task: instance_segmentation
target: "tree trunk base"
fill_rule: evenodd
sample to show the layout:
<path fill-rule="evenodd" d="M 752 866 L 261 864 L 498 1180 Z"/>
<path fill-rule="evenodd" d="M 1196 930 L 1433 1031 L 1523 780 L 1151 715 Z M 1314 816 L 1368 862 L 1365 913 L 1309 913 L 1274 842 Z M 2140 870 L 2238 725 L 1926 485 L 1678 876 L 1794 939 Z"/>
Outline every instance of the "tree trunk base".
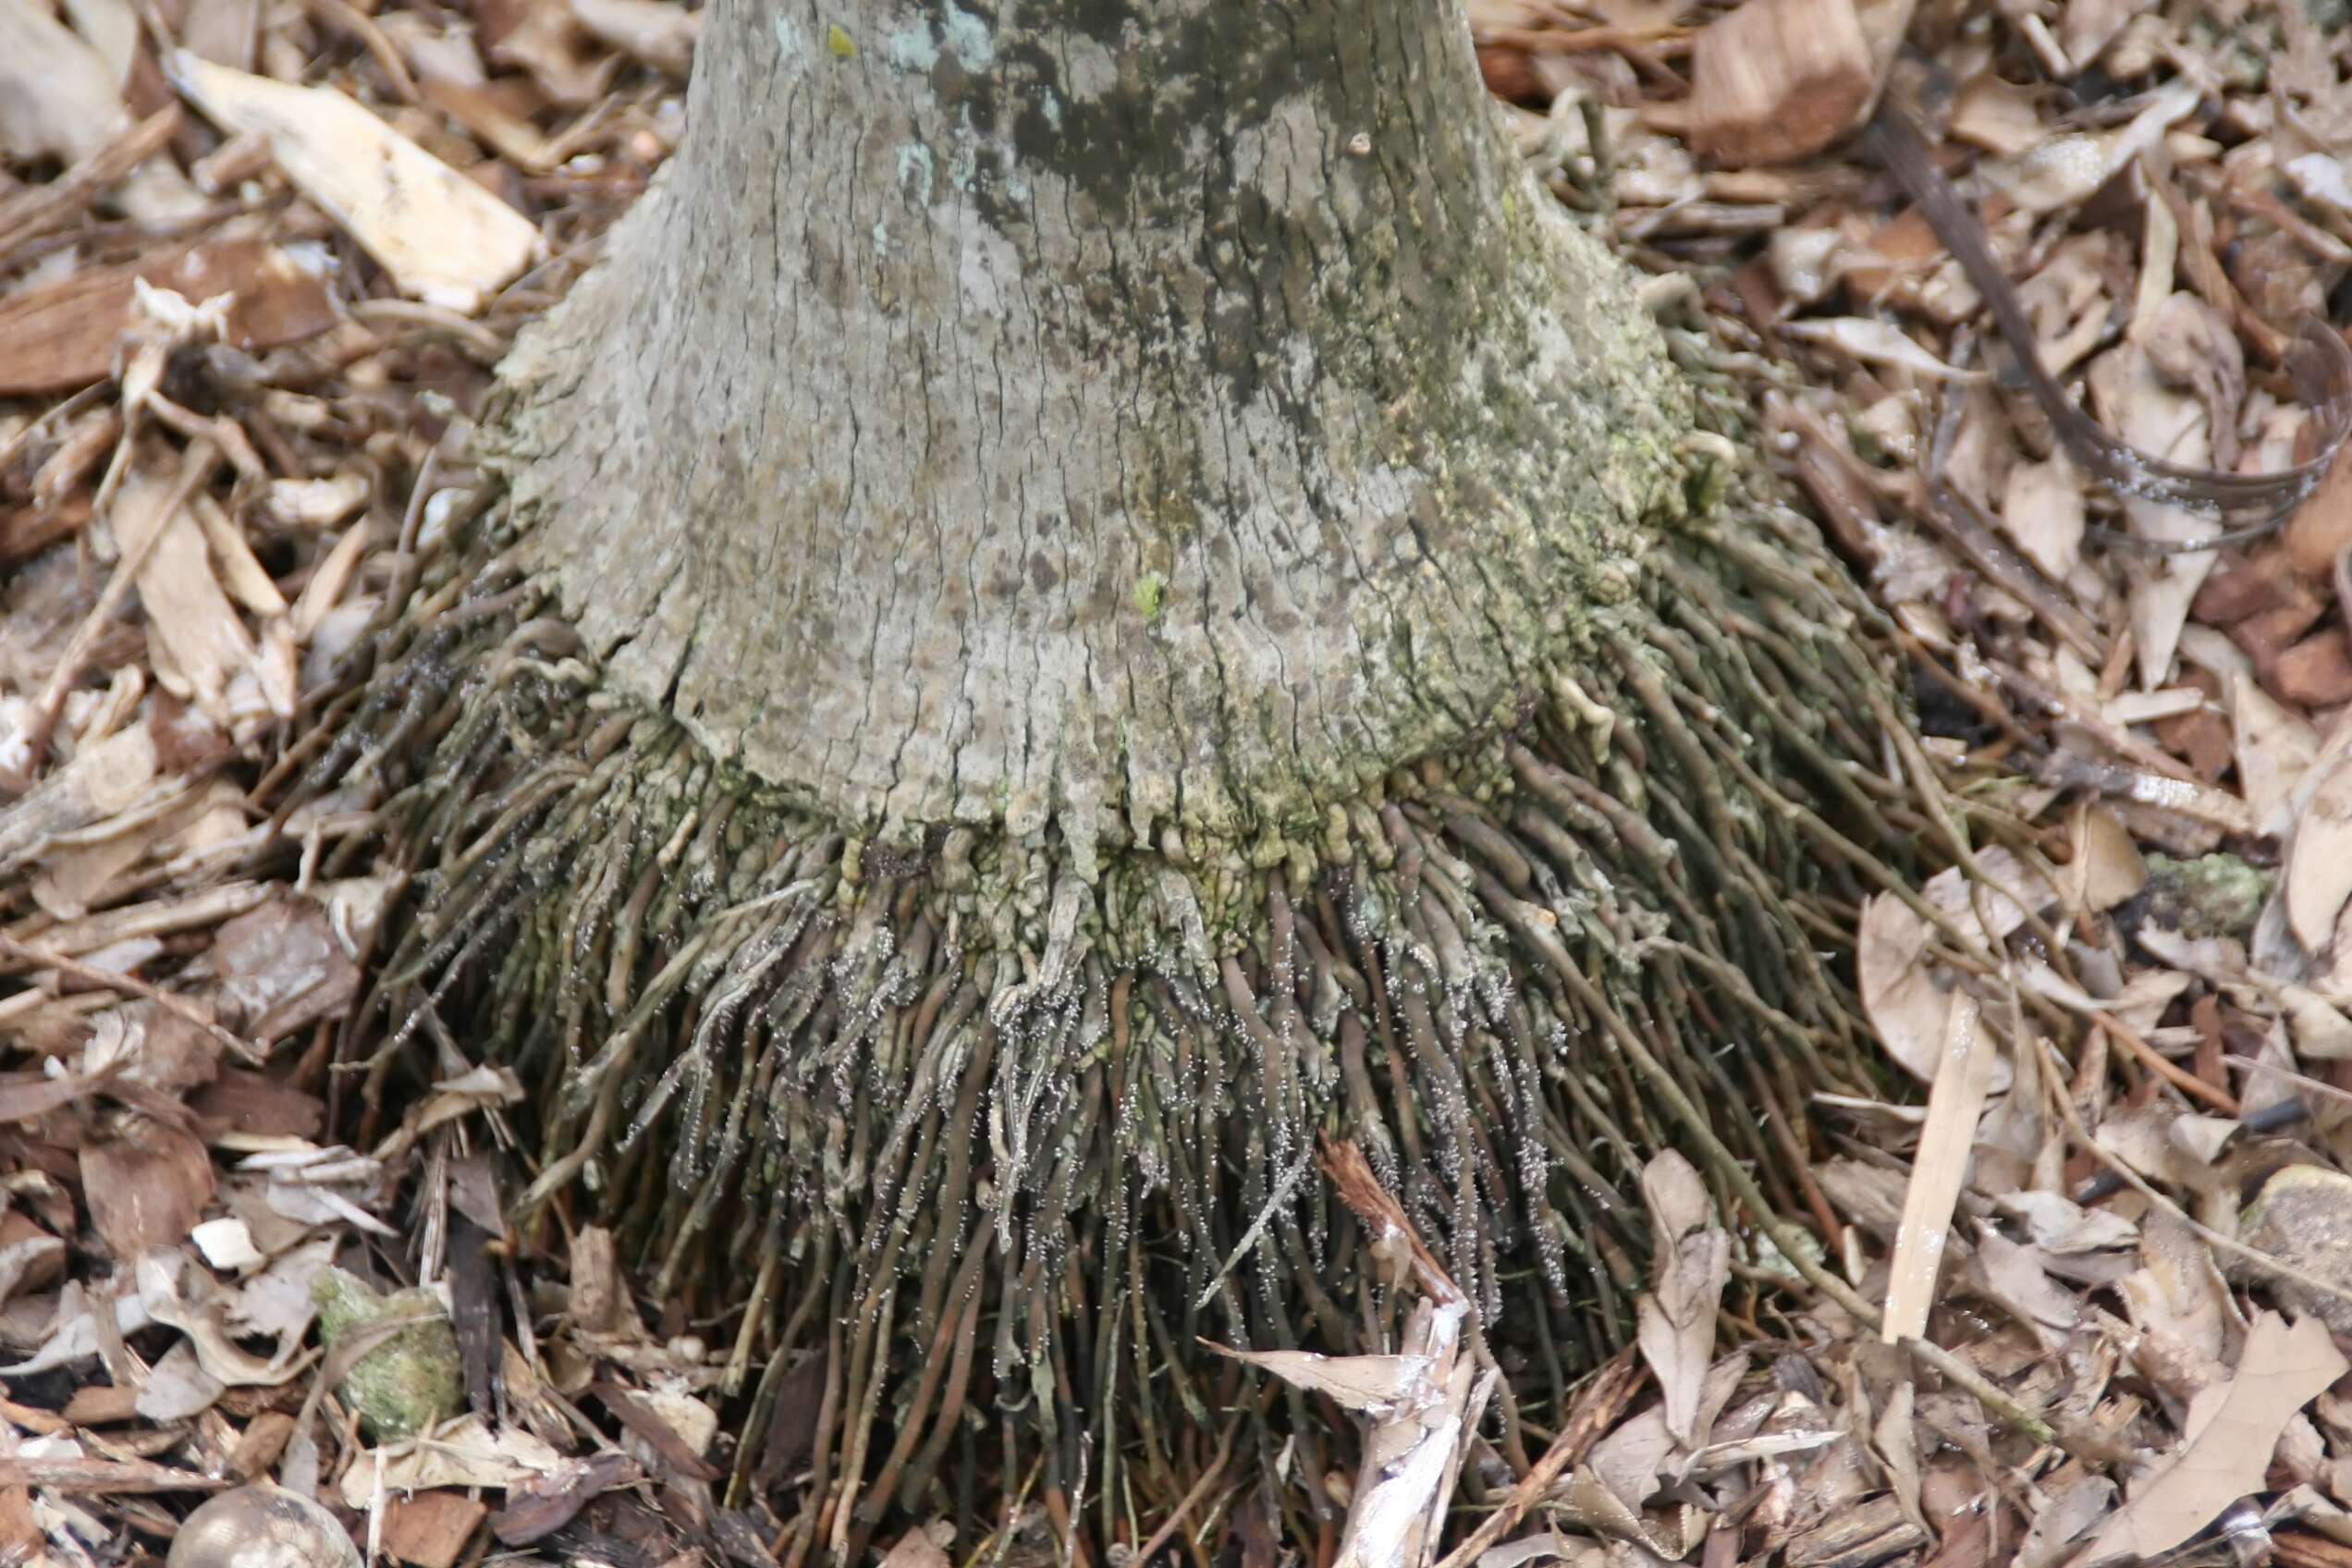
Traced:
<path fill-rule="evenodd" d="M 1119 1539 L 1131 1506 L 1172 1507 L 1230 1411 L 1273 1418 L 1197 1341 L 1362 1352 L 1390 1308 L 1379 1265 L 1313 1168 L 1318 1136 L 1354 1141 L 1476 1303 L 1510 1414 L 1561 1408 L 1570 1383 L 1631 1336 L 1649 1252 L 1636 1178 L 1651 1152 L 1697 1148 L 1724 1209 L 1764 1230 L 1744 1167 L 1776 1210 L 1833 1224 L 1806 1169 L 1804 1106 L 1816 1091 L 1871 1094 L 1874 1071 L 1848 977 L 1824 960 L 1917 828 L 1908 786 L 1873 771 L 1897 705 L 1877 620 L 1800 519 L 1744 502 L 1663 546 L 1643 606 L 1577 676 L 1531 698 L 1514 730 L 1397 773 L 1286 865 L 1182 867 L 1145 853 L 1110 857 L 1090 886 L 1042 851 L 949 834 L 919 859 L 871 851 L 717 768 L 673 721 L 604 699 L 571 635 L 494 549 L 495 513 L 377 643 L 373 678 L 296 797 L 364 784 L 385 793 L 379 848 L 414 875 L 413 914 L 344 1048 L 374 1026 L 367 1106 L 396 1070 L 436 1077 L 456 1054 L 512 1066 L 538 1091 L 542 1164 L 521 1217 L 582 1182 L 665 1300 L 700 1321 L 730 1313 L 729 1389 L 751 1393 L 737 1487 L 812 1470 L 795 1550 L 852 1562 L 884 1515 L 968 1514 L 1032 1487 Z M 765 1442 L 779 1388 L 798 1371 L 818 1388 L 813 1434 Z M 1283 1396 L 1309 1475 L 1334 1463 L 1302 1395 Z M 1761 1241 L 1749 1264 L 1785 1273 L 1791 1264 Z"/>

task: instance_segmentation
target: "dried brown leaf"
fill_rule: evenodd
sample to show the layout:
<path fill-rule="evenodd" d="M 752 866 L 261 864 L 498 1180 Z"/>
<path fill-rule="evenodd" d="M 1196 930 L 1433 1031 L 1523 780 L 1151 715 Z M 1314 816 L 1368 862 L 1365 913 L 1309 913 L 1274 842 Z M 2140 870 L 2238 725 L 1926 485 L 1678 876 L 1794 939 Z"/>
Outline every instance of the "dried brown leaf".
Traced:
<path fill-rule="evenodd" d="M 2322 954 L 2332 944 L 2340 913 L 2352 891 L 2352 752 L 2334 757 L 2312 790 L 2297 824 L 2285 854 L 2283 891 L 2287 925 L 2296 939 L 2309 953 Z"/>
<path fill-rule="evenodd" d="M 2265 1312 L 2254 1320 L 2237 1367 L 2226 1384 L 2205 1391 L 2190 1406 L 2184 1442 L 2134 1487 L 2125 1505 L 2101 1530 L 2089 1552 L 2095 1559 L 2122 1551 L 2150 1558 L 2182 1543 L 2241 1498 L 2262 1488 L 2274 1449 L 2290 1419 L 2351 1367 L 2317 1317 L 2300 1318 L 2291 1326 L 2280 1314 Z"/>
<path fill-rule="evenodd" d="M 1346 1410 L 1380 1416 L 1391 1413 L 1424 1381 L 1431 1367 L 1427 1356 L 1384 1355 L 1329 1356 L 1314 1353 L 1289 1351 L 1249 1352 L 1216 1344 L 1218 1352 L 1268 1372 L 1299 1388 L 1326 1395 Z"/>
<path fill-rule="evenodd" d="M 2242 670 L 2228 679 L 2236 774 L 2259 833 L 2283 836 L 2295 826 L 2292 803 L 2320 752 L 2320 736 L 2307 720 L 2271 699 L 2249 670 Z"/>
<path fill-rule="evenodd" d="M 85 1144 L 80 1154 L 81 1178 L 93 1225 L 116 1259 L 129 1264 L 153 1249 L 183 1242 L 202 1216 L 216 1187 L 213 1164 L 202 1142 L 188 1131 L 144 1115 L 131 1114 L 122 1117 L 112 1135 Z"/>
<path fill-rule="evenodd" d="M 2204 407 L 2167 386 L 2138 344 L 2126 343 L 2100 356 L 2089 367 L 2089 386 L 2102 424 L 2136 449 L 2184 465 L 2203 465 L 2211 450 Z M 2210 551 L 2177 550 L 2171 553 L 2134 557 L 2129 564 L 2131 620 L 2141 685 L 2152 689 L 2167 683 L 2188 608 L 2213 564 Z M 2137 535 L 2162 545 L 2195 545 L 2220 533 L 2220 524 L 2206 512 L 2126 496 L 2123 506 Z"/>
<path fill-rule="evenodd" d="M 1683 1444 L 1695 1447 L 1704 1439 L 1697 1425 L 1706 1375 L 1713 1361 L 1716 1313 L 1731 1271 L 1729 1232 L 1708 1223 L 1711 1209 L 1704 1180 L 1684 1156 L 1668 1149 L 1652 1158 L 1643 1173 L 1642 1187 L 1650 1215 L 1656 1258 L 1653 1288 L 1637 1300 L 1637 1341 L 1661 1391 L 1666 1428 Z"/>
<path fill-rule="evenodd" d="M 2086 520 L 2082 479 L 2061 449 L 2045 461 L 2018 464 L 2009 469 L 2000 508 L 2003 531 L 2053 583 L 2067 583 L 2080 559 Z"/>
<path fill-rule="evenodd" d="M 1903 900 L 1890 893 L 1878 893 L 1865 902 L 1856 939 L 1856 963 L 1864 1011 L 1890 1056 L 1923 1082 L 1931 1082 L 1938 1072 L 1952 998 L 1938 986 L 1924 960 L 1931 931 L 1927 923 Z"/>
<path fill-rule="evenodd" d="M 2207 412 L 2206 435 L 2213 463 L 2226 469 L 2236 462 L 2238 414 L 2247 389 L 2243 351 L 2229 321 L 2206 301 L 2187 291 L 2174 291 L 2156 305 L 2145 322 L 2136 324 L 2135 335 L 2152 366 L 2164 377 L 2197 393 Z"/>

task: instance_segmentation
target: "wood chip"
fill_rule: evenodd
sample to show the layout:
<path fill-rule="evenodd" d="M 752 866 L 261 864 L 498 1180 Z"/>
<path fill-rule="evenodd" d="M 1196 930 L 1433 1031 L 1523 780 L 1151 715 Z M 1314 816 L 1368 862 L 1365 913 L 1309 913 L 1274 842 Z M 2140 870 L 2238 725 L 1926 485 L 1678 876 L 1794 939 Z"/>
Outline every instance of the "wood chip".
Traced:
<path fill-rule="evenodd" d="M 62 1456 L 29 1456 L 19 1455 L 0 1456 L 0 1487 L 23 1486 L 53 1488 L 69 1496 L 219 1490 L 229 1483 L 197 1472 L 136 1460 L 119 1461 Z"/>
<path fill-rule="evenodd" d="M 284 251 L 263 239 L 210 240 L 129 265 L 84 272 L 57 283 L 24 289 L 0 301 L 0 340 L 9 347 L 0 357 L 0 396 L 75 389 L 106 378 L 113 367 L 120 337 L 134 323 L 138 282 L 172 290 L 195 304 L 222 294 L 232 296 L 227 313 L 230 346 L 251 353 L 314 336 L 335 324 L 336 313 L 323 280 L 302 268 Z"/>
<path fill-rule="evenodd" d="M 1869 45 L 1852 0 L 1751 0 L 1712 20 L 1697 38 L 1694 63 L 1695 142 L 1699 150 L 1727 164 L 1739 165 L 1792 162 L 1813 155 L 1861 124 L 1872 103 L 1876 86 Z"/>
<path fill-rule="evenodd" d="M 453 1568 L 488 1511 L 486 1504 L 451 1490 L 431 1490 L 389 1500 L 384 1513 L 381 1542 L 385 1554 L 420 1568 Z"/>
<path fill-rule="evenodd" d="M 1914 1160 L 1896 1242 L 1881 1329 L 1883 1341 L 1893 1345 L 1925 1334 L 1955 1206 L 1966 1180 L 1975 1133 L 1991 1083 L 1997 1047 L 1982 1024 L 1976 1002 L 1965 992 L 1954 993 L 1946 1018 L 1942 1047 L 1929 1093 L 1928 1117 Z"/>
<path fill-rule="evenodd" d="M 329 87 L 295 87 L 213 64 L 180 51 L 168 63 L 175 85 L 226 130 L 266 134 L 278 165 L 294 184 L 342 225 L 409 295 L 460 311 L 475 311 L 488 293 L 517 277 L 538 249 L 537 230 L 523 215 L 416 144 L 348 96 Z"/>
<path fill-rule="evenodd" d="M 61 1414 L 67 1421 L 76 1426 L 87 1427 L 122 1424 L 133 1418 L 140 1390 L 136 1386 L 106 1384 L 89 1384 L 73 1391 Z"/>

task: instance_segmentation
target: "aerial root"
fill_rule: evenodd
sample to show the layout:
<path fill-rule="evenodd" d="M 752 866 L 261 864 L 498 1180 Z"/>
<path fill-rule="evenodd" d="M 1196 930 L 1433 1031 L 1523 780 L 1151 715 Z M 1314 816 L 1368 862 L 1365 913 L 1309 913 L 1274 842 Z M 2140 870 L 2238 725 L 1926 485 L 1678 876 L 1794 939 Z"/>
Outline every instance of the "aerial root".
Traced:
<path fill-rule="evenodd" d="M 1214 873 L 1114 851 L 1091 887 L 1059 867 L 1052 845 L 1007 848 L 952 834 L 905 854 L 867 849 L 719 769 L 676 723 L 607 703 L 569 631 L 502 562 L 426 583 L 424 608 L 386 630 L 336 741 L 283 780 L 285 807 L 337 790 L 377 799 L 381 849 L 412 873 L 412 913 L 341 1045 L 371 1114 L 389 1073 L 461 1072 L 473 1055 L 513 1067 L 538 1096 L 539 1170 L 517 1207 L 525 1221 L 577 1185 L 687 1319 L 725 1321 L 727 1385 L 750 1400 L 734 1486 L 799 1487 L 792 1559 L 854 1560 L 886 1513 L 934 1510 L 970 1519 L 989 1499 L 1030 1496 L 1103 1542 L 1142 1540 L 1189 1493 L 1224 1431 L 1240 1464 L 1281 1427 L 1311 1476 L 1338 1464 L 1302 1394 L 1252 1387 L 1194 1351 L 1199 1340 L 1346 1353 L 1377 1347 L 1390 1310 L 1377 1264 L 1313 1167 L 1318 1136 L 1354 1142 L 1477 1306 L 1481 1356 L 1504 1373 L 1502 1450 L 1524 1463 L 1518 1419 L 1565 1409 L 1572 1382 L 1631 1337 L 1649 1250 L 1636 1178 L 1650 1153 L 1704 1133 L 1752 1176 L 1773 1211 L 1835 1233 L 1809 1167 L 1811 1096 L 1873 1091 L 1848 979 L 1822 953 L 1868 892 L 1906 880 L 1900 845 L 1926 829 L 1879 741 L 1889 683 L 1866 609 L 1785 514 L 1748 513 L 1736 539 L 1681 540 L 1575 679 L 1582 704 L 1539 699 L 1514 732 L 1396 775 L 1315 867 Z M 1753 1323 L 1785 1261 L 1758 1248 L 1736 1314 Z M 793 1377 L 815 1412 L 761 1437 Z M 1297 1487 L 1281 1494 L 1304 1539 L 1329 1501 Z M 1752 1207 L 1710 1167 L 1726 1214 Z"/>

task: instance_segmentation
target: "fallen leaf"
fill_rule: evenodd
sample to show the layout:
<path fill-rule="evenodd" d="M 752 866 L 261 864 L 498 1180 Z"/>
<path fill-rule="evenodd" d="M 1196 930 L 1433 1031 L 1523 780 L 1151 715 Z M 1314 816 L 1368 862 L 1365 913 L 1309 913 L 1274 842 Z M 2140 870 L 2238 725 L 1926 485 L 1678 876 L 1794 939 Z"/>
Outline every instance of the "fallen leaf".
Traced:
<path fill-rule="evenodd" d="M 2308 953 L 2322 954 L 2332 942 L 2340 912 L 2352 891 L 2352 752 L 2335 758 L 2314 790 L 2297 823 L 2285 858 L 2283 894 L 2289 930 Z"/>
<path fill-rule="evenodd" d="M 2192 292 L 2175 291 L 2162 300 L 2136 335 L 2152 367 L 2169 380 L 2194 390 L 2207 411 L 2206 436 L 2214 465 L 2227 469 L 2236 464 L 2238 412 L 2246 390 L 2243 349 L 2227 318 Z"/>
<path fill-rule="evenodd" d="M 2129 1219 L 2104 1209 L 2088 1209 L 2053 1192 L 2021 1191 L 2003 1194 L 1995 1200 L 1997 1209 L 2022 1222 L 2031 1243 L 2055 1255 L 2136 1246 L 2140 1229 Z"/>
<path fill-rule="evenodd" d="M 2226 1384 L 2210 1388 L 2189 1405 L 2185 1441 L 2139 1480 L 2124 1505 L 2101 1530 L 2088 1553 L 2093 1560 L 2125 1551 L 2146 1559 L 2177 1547 L 2244 1496 L 2262 1489 L 2273 1452 L 2289 1420 L 2351 1367 L 2332 1341 L 2325 1325 L 2316 1317 L 2301 1317 L 2291 1326 L 2279 1313 L 2266 1312 L 2254 1319 L 2236 1369 Z"/>
<path fill-rule="evenodd" d="M 2109 1514 L 2118 1492 L 2114 1482 L 2103 1476 L 2084 1472 L 2070 1464 L 2070 1473 L 2040 1488 L 2043 1501 L 2024 1539 L 2018 1545 L 2012 1568 L 2052 1568 L 2063 1559 L 2070 1544 Z"/>
<path fill-rule="evenodd" d="M 2003 845 L 1991 845 L 1977 852 L 1974 876 L 1954 865 L 1934 875 L 1919 888 L 1924 898 L 1965 931 L 1972 928 L 1988 949 L 1998 950 L 2010 936 L 2027 925 L 2029 914 L 2047 912 L 2057 900 L 2058 891 L 2042 874 Z"/>
<path fill-rule="evenodd" d="M 2002 1305 L 2017 1323 L 2034 1336 L 2046 1350 L 2056 1351 L 2077 1321 L 2081 1311 L 2075 1295 L 2053 1280 L 2038 1248 L 2011 1242 L 1993 1228 L 1981 1226 L 1977 1247 L 1969 1259 L 1970 1281 L 1977 1292 Z"/>
<path fill-rule="evenodd" d="M 1637 1342 L 1660 1388 L 1667 1428 L 1682 1444 L 1697 1447 L 1702 1435 L 1696 1430 L 1704 1378 L 1713 1359 L 1717 1309 L 1730 1274 L 1730 1235 L 1721 1228 L 1709 1225 L 1710 1207 L 1704 1182 L 1684 1156 L 1668 1149 L 1652 1158 L 1642 1175 L 1642 1187 L 1651 1219 L 1650 1232 L 1656 1251 L 1653 1289 L 1637 1299 Z"/>
<path fill-rule="evenodd" d="M 2065 869 L 2071 893 L 2087 910 L 2102 913 L 2133 899 L 2146 887 L 2149 878 L 2145 862 L 2128 832 L 2107 809 L 2086 803 L 2080 818 L 2081 827 L 2075 861 Z"/>
<path fill-rule="evenodd" d="M 2126 342 L 2093 360 L 2086 378 L 2101 422 L 2136 449 L 2183 465 L 2203 466 L 2211 452 L 2203 405 L 2166 385 L 2138 344 Z M 2212 551 L 2189 549 L 2151 556 L 2134 556 L 2128 562 L 2130 619 L 2141 686 L 2150 690 L 2167 684 L 2188 609 L 2214 563 Z M 2162 545 L 2196 545 L 2221 533 L 2219 522 L 2203 511 L 2125 496 L 2122 504 L 2136 535 Z"/>
<path fill-rule="evenodd" d="M 201 1141 L 189 1131 L 141 1114 L 126 1113 L 113 1134 L 83 1145 L 80 1157 L 82 1182 L 93 1225 L 117 1261 L 133 1262 L 154 1248 L 174 1245 L 187 1238 L 216 1188 L 211 1158 Z"/>
<path fill-rule="evenodd" d="M 1212 1346 L 1222 1354 L 1271 1373 L 1296 1387 L 1328 1396 L 1343 1408 L 1379 1418 L 1393 1413 L 1413 1395 L 1430 1371 L 1429 1357 L 1372 1354 L 1337 1357 L 1298 1351 L 1249 1352 L 1220 1345 Z"/>
<path fill-rule="evenodd" d="M 2306 719 L 2284 707 L 2265 692 L 2250 669 L 2237 671 L 2228 678 L 2234 750 L 2238 780 L 2245 794 L 2257 833 L 2284 836 L 2295 826 L 2291 802 L 2320 752 L 2320 735 Z"/>
<path fill-rule="evenodd" d="M 135 1397 L 134 1412 L 143 1419 L 160 1424 L 189 1420 L 213 1407 L 226 1390 L 226 1385 L 209 1374 L 201 1364 L 191 1343 L 183 1340 L 173 1345 L 149 1370 Z"/>
<path fill-rule="evenodd" d="M 2078 564 L 2086 523 L 2081 478 L 2060 448 L 2046 461 L 2018 464 L 2008 472 L 2000 514 L 2004 531 L 2053 583 L 2065 584 Z"/>
<path fill-rule="evenodd" d="M 490 1519 L 494 1537 L 508 1546 L 524 1546 L 545 1537 L 570 1523 L 587 1503 L 606 1491 L 637 1484 L 645 1474 L 631 1457 L 614 1450 L 578 1459 L 558 1459 L 553 1467 L 536 1475 L 526 1473 L 507 1483 L 507 1506 Z M 352 1489 L 352 1476 L 368 1466 L 369 1454 L 345 1473 L 344 1485 L 347 1501 Z"/>
<path fill-rule="evenodd" d="M 187 507 L 170 505 L 178 490 L 167 463 L 135 460 L 117 493 L 114 522 L 126 556 L 144 556 L 137 579 L 141 602 L 148 619 L 156 679 L 173 694 L 192 704 L 223 730 L 232 730 L 237 716 L 230 707 L 230 686 L 239 676 L 260 678 L 258 646 L 213 573 L 202 528 Z M 277 718 L 291 718 L 293 692 L 287 691 L 271 704 Z M 151 531 L 161 534 L 155 543 L 141 548 Z"/>
<path fill-rule="evenodd" d="M 1864 905 L 1856 938 L 1856 964 L 1864 1011 L 1885 1049 L 1897 1062 L 1923 1082 L 1932 1082 L 1938 1069 L 1951 995 L 1938 986 L 1923 961 L 1931 931 L 1925 921 L 1899 898 L 1884 892 L 1872 895 Z"/>
<path fill-rule="evenodd" d="M 106 1303 L 91 1304 L 79 1281 L 68 1280 L 58 1295 L 53 1322 L 35 1353 L 20 1363 L 0 1366 L 0 1377 L 25 1377 L 95 1357 L 99 1354 L 100 1326 L 94 1314 L 106 1309 Z M 153 1323 L 137 1292 L 124 1292 L 112 1298 L 116 1335 L 127 1335 L 150 1327 Z"/>
<path fill-rule="evenodd" d="M 451 1488 L 515 1488 L 558 1475 L 568 1462 L 541 1439 L 513 1427 L 494 1430 L 480 1415 L 466 1415 L 438 1428 L 430 1442 L 363 1451 L 340 1478 L 339 1492 L 346 1506 L 364 1512 L 377 1493 Z M 630 1472 L 642 1474 L 631 1461 Z"/>

